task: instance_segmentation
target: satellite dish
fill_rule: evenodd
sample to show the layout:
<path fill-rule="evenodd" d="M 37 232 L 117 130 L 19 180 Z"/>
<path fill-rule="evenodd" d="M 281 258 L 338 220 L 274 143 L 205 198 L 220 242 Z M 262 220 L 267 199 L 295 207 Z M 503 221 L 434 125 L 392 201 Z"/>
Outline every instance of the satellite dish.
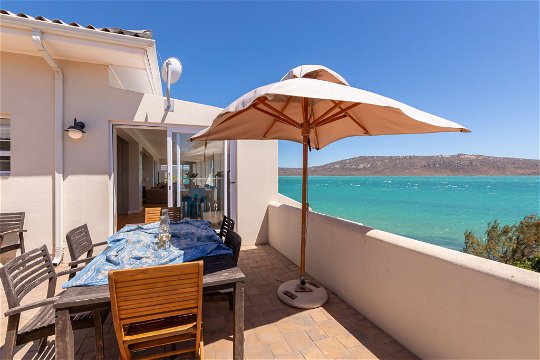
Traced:
<path fill-rule="evenodd" d="M 171 101 L 170 94 L 170 85 L 176 82 L 180 79 L 182 72 L 182 64 L 177 58 L 171 57 L 166 60 L 163 64 L 161 70 L 161 75 L 163 80 L 166 84 L 166 89 L 165 112 L 174 111 L 174 101 Z"/>
<path fill-rule="evenodd" d="M 164 81 L 172 84 L 178 81 L 182 74 L 182 65 L 179 59 L 173 57 L 169 57 L 163 64 L 161 70 L 161 76 Z"/>

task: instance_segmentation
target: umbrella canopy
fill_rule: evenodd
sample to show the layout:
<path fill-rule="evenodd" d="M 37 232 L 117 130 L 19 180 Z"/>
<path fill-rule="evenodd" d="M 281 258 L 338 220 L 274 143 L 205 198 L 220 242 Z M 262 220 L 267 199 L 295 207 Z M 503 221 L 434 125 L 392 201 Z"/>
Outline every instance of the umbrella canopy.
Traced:
<path fill-rule="evenodd" d="M 307 200 L 307 159 L 309 146 L 319 149 L 337 140 L 352 136 L 365 136 L 446 132 L 471 132 L 467 129 L 456 123 L 417 109 L 392 99 L 367 91 L 351 87 L 343 77 L 328 68 L 318 65 L 303 65 L 289 71 L 281 81 L 260 87 L 247 93 L 232 103 L 217 116 L 210 127 L 193 136 L 191 140 L 225 140 L 248 139 L 252 140 L 275 139 L 295 141 L 303 144 L 302 221 L 300 274 L 302 284 L 305 268 L 305 248 L 308 205 Z"/>
<path fill-rule="evenodd" d="M 316 150 L 345 137 L 399 134 L 413 134 L 443 132 L 469 132 L 469 130 L 456 123 L 425 112 L 392 99 L 367 91 L 327 81 L 307 78 L 291 78 L 257 88 L 239 98 L 222 111 L 215 119 L 210 127 L 195 135 L 192 139 L 199 140 L 268 139 L 288 140 L 303 143 L 303 137 L 301 129 L 305 124 L 304 111 L 307 111 L 308 126 L 310 131 L 309 142 Z"/>
<path fill-rule="evenodd" d="M 348 82 L 340 75 L 334 71 L 324 66 L 320 65 L 302 65 L 290 70 L 290 71 L 282 77 L 281 81 L 290 79 L 295 78 L 308 78 L 322 80 L 349 86 Z"/>

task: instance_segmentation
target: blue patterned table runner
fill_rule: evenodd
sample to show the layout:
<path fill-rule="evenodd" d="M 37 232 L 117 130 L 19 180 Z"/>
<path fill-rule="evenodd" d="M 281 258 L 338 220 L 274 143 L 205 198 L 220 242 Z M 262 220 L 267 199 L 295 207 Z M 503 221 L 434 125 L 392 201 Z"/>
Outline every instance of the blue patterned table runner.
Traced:
<path fill-rule="evenodd" d="M 63 287 L 108 285 L 108 271 L 114 270 L 173 264 L 197 260 L 204 257 L 228 254 L 232 256 L 232 250 L 223 244 L 222 240 L 210 226 L 210 222 L 203 220 L 184 219 L 178 223 L 171 223 L 170 230 L 171 235 L 170 247 L 166 249 L 159 249 L 156 244 L 157 240 L 159 223 L 155 223 L 140 225 L 127 225 L 116 233 L 111 236 L 107 240 L 109 247 L 89 263 L 70 280 L 63 285 Z"/>

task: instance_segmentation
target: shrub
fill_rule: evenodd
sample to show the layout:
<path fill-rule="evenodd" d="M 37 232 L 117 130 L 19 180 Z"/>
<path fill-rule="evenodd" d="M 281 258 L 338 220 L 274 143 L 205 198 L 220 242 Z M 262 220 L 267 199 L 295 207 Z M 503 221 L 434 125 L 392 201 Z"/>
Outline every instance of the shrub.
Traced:
<path fill-rule="evenodd" d="M 471 230 L 466 230 L 464 234 L 464 245 L 463 252 L 508 264 L 524 268 L 530 270 L 540 272 L 540 218 L 535 214 L 527 216 L 517 224 L 503 226 L 496 220 L 489 223 L 485 235 L 485 239 L 479 239 Z"/>

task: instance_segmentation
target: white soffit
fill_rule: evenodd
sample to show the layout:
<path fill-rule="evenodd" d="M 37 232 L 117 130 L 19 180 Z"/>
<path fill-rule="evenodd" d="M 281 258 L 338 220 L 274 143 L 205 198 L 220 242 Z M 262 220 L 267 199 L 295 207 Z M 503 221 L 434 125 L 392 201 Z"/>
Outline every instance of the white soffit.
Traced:
<path fill-rule="evenodd" d="M 151 94 L 153 90 L 145 69 L 140 69 L 115 65 L 109 65 L 109 86 L 125 90 L 135 91 L 141 93 L 147 93 Z"/>
<path fill-rule="evenodd" d="M 111 64 L 142 69 L 146 69 L 146 52 L 145 48 L 139 48 L 108 43 L 98 42 L 90 40 L 71 37 L 55 34 L 43 33 L 43 42 L 53 58 L 58 59 L 103 64 Z M 32 41 L 32 33 L 31 29 L 20 29 L 3 26 L 0 26 L 0 37 L 1 51 L 25 54 L 28 55 L 40 56 Z"/>

